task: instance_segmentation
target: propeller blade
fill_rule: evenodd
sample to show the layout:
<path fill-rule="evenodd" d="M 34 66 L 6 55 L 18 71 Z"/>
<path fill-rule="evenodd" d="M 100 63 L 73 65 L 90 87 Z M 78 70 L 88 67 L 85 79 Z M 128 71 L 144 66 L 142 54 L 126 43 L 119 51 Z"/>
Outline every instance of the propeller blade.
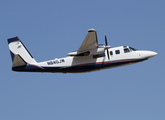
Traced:
<path fill-rule="evenodd" d="M 108 49 L 107 50 L 108 59 L 110 60 Z"/>
<path fill-rule="evenodd" d="M 105 35 L 105 39 L 106 47 L 108 45 L 107 40 L 106 33 Z"/>
<path fill-rule="evenodd" d="M 105 39 L 106 47 L 108 45 L 107 40 L 106 33 L 105 35 Z M 107 48 L 107 53 L 108 59 L 110 59 L 108 50 Z"/>

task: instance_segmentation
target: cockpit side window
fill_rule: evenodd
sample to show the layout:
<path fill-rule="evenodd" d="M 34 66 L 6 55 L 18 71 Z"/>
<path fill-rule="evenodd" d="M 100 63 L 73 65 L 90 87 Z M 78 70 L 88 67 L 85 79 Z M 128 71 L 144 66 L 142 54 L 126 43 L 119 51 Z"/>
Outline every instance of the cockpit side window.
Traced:
<path fill-rule="evenodd" d="M 131 51 L 127 48 L 124 48 L 124 53 L 127 53 Z"/>

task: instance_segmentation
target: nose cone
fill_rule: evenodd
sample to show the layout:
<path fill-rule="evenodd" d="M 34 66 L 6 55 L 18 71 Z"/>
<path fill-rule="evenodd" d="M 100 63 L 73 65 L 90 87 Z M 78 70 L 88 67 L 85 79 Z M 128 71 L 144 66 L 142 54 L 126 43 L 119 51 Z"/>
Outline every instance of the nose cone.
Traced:
<path fill-rule="evenodd" d="M 152 57 L 156 56 L 158 54 L 155 52 L 151 52 L 150 55 Z"/>
<path fill-rule="evenodd" d="M 152 51 L 143 51 L 143 52 L 142 56 L 146 58 L 151 58 L 157 55 L 157 53 Z"/>

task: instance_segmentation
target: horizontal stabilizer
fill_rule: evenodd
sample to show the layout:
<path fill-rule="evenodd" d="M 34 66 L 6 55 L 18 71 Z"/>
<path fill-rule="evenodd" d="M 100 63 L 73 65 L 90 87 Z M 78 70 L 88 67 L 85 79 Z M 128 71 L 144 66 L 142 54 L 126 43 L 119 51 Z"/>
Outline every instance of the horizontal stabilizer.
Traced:
<path fill-rule="evenodd" d="M 12 68 L 16 67 L 20 67 L 28 65 L 27 64 L 22 58 L 21 56 L 17 54 L 17 55 L 14 56 L 14 58 Z"/>

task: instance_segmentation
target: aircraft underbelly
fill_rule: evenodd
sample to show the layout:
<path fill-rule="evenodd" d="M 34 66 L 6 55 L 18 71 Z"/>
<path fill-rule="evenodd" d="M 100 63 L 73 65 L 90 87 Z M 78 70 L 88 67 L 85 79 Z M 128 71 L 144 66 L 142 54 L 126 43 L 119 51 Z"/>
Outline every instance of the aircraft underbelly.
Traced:
<path fill-rule="evenodd" d="M 67 73 L 73 73 L 86 72 L 90 72 L 99 70 L 111 68 L 123 66 L 127 65 L 132 64 L 146 60 L 147 59 L 135 59 L 133 60 L 126 60 L 114 61 L 110 61 L 99 63 L 94 63 L 83 65 L 72 66 L 67 68 L 62 69 L 63 73 L 65 71 Z"/>
<path fill-rule="evenodd" d="M 105 69 L 117 67 L 126 65 L 135 63 L 140 62 L 145 60 L 147 59 L 129 59 L 125 60 L 109 61 L 95 61 L 88 63 L 84 62 L 86 63 L 80 64 L 75 64 L 67 67 L 65 66 L 60 66 L 56 67 L 51 66 L 39 67 L 41 66 L 28 65 L 24 67 L 20 67 L 13 69 L 14 71 L 31 72 L 44 72 L 61 73 L 74 73 L 89 72 Z"/>

